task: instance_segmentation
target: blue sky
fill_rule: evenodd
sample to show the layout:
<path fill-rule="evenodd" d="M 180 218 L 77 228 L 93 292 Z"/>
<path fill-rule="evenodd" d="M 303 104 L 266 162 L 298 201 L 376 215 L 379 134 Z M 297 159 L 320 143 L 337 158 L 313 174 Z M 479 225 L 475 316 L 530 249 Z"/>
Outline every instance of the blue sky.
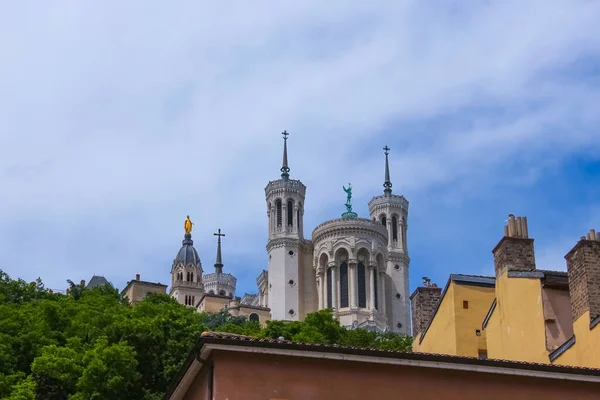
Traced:
<path fill-rule="evenodd" d="M 144 280 L 168 282 L 171 263 L 182 241 L 184 217 L 189 213 L 195 223 L 193 237 L 206 271 L 213 270 L 216 242 L 212 233 L 221 228 L 226 234 L 223 244 L 224 269 L 238 276 L 238 295 L 255 290 L 255 278 L 266 265 L 266 208 L 263 189 L 268 181 L 279 177 L 283 131 L 288 129 L 291 175 L 307 184 L 305 236 L 320 222 L 340 216 L 345 198 L 341 185 L 353 182 L 355 211 L 366 217 L 369 198 L 383 192 L 383 145 L 389 145 L 393 190 L 410 200 L 408 242 L 411 261 L 411 292 L 426 275 L 442 286 L 450 273 L 494 274 L 491 250 L 501 237 L 508 213 L 528 217 L 530 235 L 535 238 L 538 268 L 565 269 L 564 255 L 589 228 L 600 229 L 600 31 L 598 2 L 570 0 L 507 2 L 457 1 L 306 1 L 300 2 L 254 1 L 215 2 L 181 1 L 176 5 L 155 1 L 30 3 L 3 4 L 0 14 L 0 177 L 0 267 L 12 276 L 32 280 L 40 276 L 50 288 L 65 289 L 67 280 L 89 279 L 96 272 L 121 287 L 138 272 Z"/>

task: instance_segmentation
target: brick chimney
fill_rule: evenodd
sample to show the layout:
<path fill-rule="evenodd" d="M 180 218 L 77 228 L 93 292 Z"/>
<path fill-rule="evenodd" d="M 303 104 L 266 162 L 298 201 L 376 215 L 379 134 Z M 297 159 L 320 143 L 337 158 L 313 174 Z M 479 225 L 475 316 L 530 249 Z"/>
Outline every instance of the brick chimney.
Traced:
<path fill-rule="evenodd" d="M 136 281 L 140 281 L 140 274 L 136 274 Z"/>
<path fill-rule="evenodd" d="M 506 269 L 513 271 L 526 271 L 535 270 L 534 239 L 528 237 L 527 217 L 516 217 L 510 213 L 507 223 L 504 227 L 504 236 L 492 251 L 494 258 L 495 271 L 496 277 L 500 276 Z"/>
<path fill-rule="evenodd" d="M 586 236 L 582 236 L 576 245 L 569 251 L 565 257 L 567 264 L 568 275 L 573 321 L 575 321 L 588 310 L 590 314 L 590 322 L 600 315 L 600 233 L 596 233 L 592 228 Z"/>
<path fill-rule="evenodd" d="M 425 277 L 423 278 L 424 284 L 416 289 L 410 297 L 412 312 L 412 324 L 413 338 L 424 332 L 428 324 L 432 318 L 436 307 L 440 300 L 442 289 L 435 284 L 431 284 L 429 278 Z"/>

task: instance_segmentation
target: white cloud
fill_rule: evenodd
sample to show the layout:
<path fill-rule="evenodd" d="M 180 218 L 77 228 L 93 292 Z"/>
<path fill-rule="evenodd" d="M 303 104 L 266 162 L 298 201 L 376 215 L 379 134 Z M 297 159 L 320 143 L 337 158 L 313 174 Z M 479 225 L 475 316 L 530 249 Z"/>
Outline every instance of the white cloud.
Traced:
<path fill-rule="evenodd" d="M 563 79 L 561 69 L 583 57 L 600 55 L 597 21 L 600 5 L 592 1 L 448 2 L 434 7 L 418 1 L 376 2 L 309 1 L 297 2 L 179 2 L 177 7 L 159 2 L 77 2 L 28 6 L 22 3 L 5 6 L 0 18 L 0 47 L 4 57 L 0 69 L 0 117 L 0 181 L 3 187 L 0 214 L 0 258 L 10 273 L 30 277 L 38 275 L 58 286 L 67 277 L 88 276 L 96 267 L 122 281 L 136 272 L 165 265 L 150 276 L 164 281 L 180 239 L 182 218 L 189 212 L 197 222 L 195 234 L 206 268 L 213 263 L 212 233 L 218 226 L 229 232 L 227 249 L 256 258 L 264 253 L 265 223 L 263 188 L 267 181 L 278 177 L 281 143 L 276 133 L 289 129 L 291 174 L 308 184 L 307 233 L 317 221 L 308 214 L 340 202 L 337 186 L 351 179 L 361 200 L 381 190 L 381 146 L 393 146 L 392 175 L 406 193 L 419 197 L 434 185 L 458 182 L 467 191 L 514 173 L 502 167 L 525 164 L 523 176 L 529 176 L 547 162 L 548 151 L 557 160 L 569 153 L 597 148 L 600 135 L 591 136 L 589 128 L 598 125 L 599 88 Z M 464 115 L 465 121 L 454 128 L 442 128 L 416 136 L 410 131 L 394 131 L 397 122 Z M 29 269 L 21 269 L 21 257 L 33 251 L 41 261 Z M 474 116 L 466 110 L 492 105 L 499 111 Z"/>

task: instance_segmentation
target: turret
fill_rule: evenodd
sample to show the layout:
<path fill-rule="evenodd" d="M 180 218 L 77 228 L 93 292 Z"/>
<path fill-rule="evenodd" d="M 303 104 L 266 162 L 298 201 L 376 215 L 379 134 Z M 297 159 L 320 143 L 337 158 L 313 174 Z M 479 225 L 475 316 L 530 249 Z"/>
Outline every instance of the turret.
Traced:
<path fill-rule="evenodd" d="M 383 195 L 373 197 L 369 204 L 369 212 L 372 219 L 386 227 L 388 244 L 387 245 L 388 257 L 386 269 L 387 279 L 385 292 L 389 294 L 385 308 L 392 331 L 408 334 L 410 333 L 409 288 L 409 282 L 408 271 L 410 260 L 408 256 L 407 233 L 408 202 L 403 196 L 392 193 L 392 183 L 390 177 L 389 156 L 390 148 L 386 145 L 383 149 L 385 157 L 384 172 Z"/>

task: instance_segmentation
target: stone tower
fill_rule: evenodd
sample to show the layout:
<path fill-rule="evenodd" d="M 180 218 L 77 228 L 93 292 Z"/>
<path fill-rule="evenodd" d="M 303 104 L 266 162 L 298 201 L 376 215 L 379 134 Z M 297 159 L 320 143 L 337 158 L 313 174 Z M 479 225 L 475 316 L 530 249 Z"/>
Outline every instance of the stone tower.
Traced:
<path fill-rule="evenodd" d="M 303 291 L 304 270 L 302 266 L 305 259 L 305 247 L 303 239 L 303 225 L 304 205 L 306 186 L 299 180 L 290 179 L 287 152 L 287 139 L 288 133 L 284 130 L 283 135 L 284 139 L 283 160 L 281 171 L 281 179 L 270 181 L 265 188 L 268 220 L 268 241 L 267 245 L 268 259 L 268 306 L 271 310 L 271 318 L 275 320 L 301 320 L 304 314 Z"/>
<path fill-rule="evenodd" d="M 186 232 L 182 241 L 182 245 L 173 262 L 171 270 L 172 279 L 170 293 L 178 302 L 187 306 L 196 306 L 202 297 L 204 291 L 202 277 L 203 271 L 200 258 L 196 250 L 193 245 L 193 241 L 191 237 L 191 233 Z"/>
<path fill-rule="evenodd" d="M 228 273 L 223 273 L 223 267 L 221 247 L 221 237 L 225 236 L 219 228 L 218 233 L 213 234 L 218 237 L 216 259 L 214 266 L 216 272 L 203 275 L 204 292 L 209 294 L 213 294 L 235 298 L 236 282 L 236 278 L 232 275 Z"/>
<path fill-rule="evenodd" d="M 403 196 L 392 194 L 392 184 L 390 178 L 388 155 L 390 150 L 386 145 L 384 149 L 385 159 L 385 169 L 384 194 L 373 198 L 368 205 L 371 218 L 385 226 L 388 234 L 388 243 L 387 247 L 388 255 L 386 270 L 387 275 L 385 284 L 386 302 L 386 311 L 391 331 L 410 335 L 410 319 L 409 278 L 409 266 L 410 260 L 408 256 L 407 235 L 408 202 Z"/>

